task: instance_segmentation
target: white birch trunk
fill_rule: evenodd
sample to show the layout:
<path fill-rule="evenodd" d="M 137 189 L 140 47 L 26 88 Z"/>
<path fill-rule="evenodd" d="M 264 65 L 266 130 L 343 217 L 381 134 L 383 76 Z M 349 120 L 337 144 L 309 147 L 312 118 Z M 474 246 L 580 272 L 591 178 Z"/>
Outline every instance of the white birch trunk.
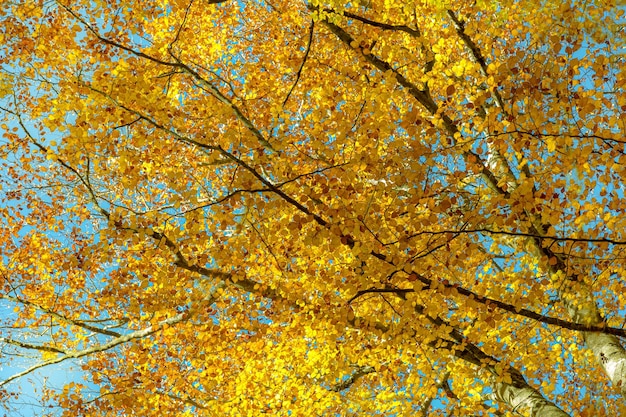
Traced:
<path fill-rule="evenodd" d="M 495 389 L 491 397 L 492 399 L 507 405 L 511 412 L 534 417 L 570 417 L 569 415 L 553 403 L 542 396 L 542 394 L 530 386 L 524 380 L 523 384 L 518 382 L 510 384 L 493 381 L 490 385 Z"/>
<path fill-rule="evenodd" d="M 622 395 L 626 398 L 626 351 L 617 336 L 594 332 L 583 332 L 583 336 L 585 343 L 593 353 L 597 361 L 611 381 L 614 386 L 618 387 Z M 605 321 L 599 312 L 595 301 L 587 288 L 583 287 L 586 293 L 584 296 L 586 300 L 585 304 L 574 304 L 567 296 L 561 297 L 573 321 L 580 323 L 601 326 Z M 579 293 L 577 295 L 579 300 L 583 295 Z"/>

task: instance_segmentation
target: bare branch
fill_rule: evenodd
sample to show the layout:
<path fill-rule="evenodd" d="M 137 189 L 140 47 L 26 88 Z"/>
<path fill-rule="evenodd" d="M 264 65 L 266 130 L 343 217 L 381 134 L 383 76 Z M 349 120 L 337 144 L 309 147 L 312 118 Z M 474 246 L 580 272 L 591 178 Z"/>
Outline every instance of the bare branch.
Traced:
<path fill-rule="evenodd" d="M 13 345 L 21 348 L 46 352 L 61 353 L 65 354 L 66 352 L 64 350 L 60 349 L 50 346 L 36 345 L 23 342 L 12 339 L 4 338 L 0 338 L 0 343 L 4 343 Z"/>
<path fill-rule="evenodd" d="M 187 317 L 188 313 L 180 313 L 180 314 L 162 321 L 157 324 L 113 339 L 106 343 L 90 347 L 82 350 L 69 352 L 56 358 L 48 360 L 32 366 L 0 382 L 0 387 L 6 385 L 12 381 L 34 372 L 38 369 L 65 361 L 69 359 L 74 359 L 109 350 L 115 347 L 133 340 L 144 338 L 157 332 L 168 326 L 181 322 Z"/>

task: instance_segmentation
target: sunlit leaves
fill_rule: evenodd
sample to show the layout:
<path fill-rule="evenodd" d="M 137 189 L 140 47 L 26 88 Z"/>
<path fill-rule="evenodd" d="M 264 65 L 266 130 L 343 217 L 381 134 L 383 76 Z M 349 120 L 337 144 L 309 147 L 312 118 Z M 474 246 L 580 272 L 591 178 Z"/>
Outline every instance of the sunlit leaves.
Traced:
<path fill-rule="evenodd" d="M 37 334 L 47 348 L 98 350 L 87 356 L 84 370 L 97 389 L 71 384 L 54 396 L 67 413 L 86 415 L 336 415 L 412 415 L 422 411 L 473 415 L 524 410 L 528 391 L 576 416 L 615 409 L 619 390 L 609 352 L 598 348 L 603 334 L 570 330 L 581 323 L 619 330 L 623 324 L 623 248 L 624 87 L 617 23 L 622 13 L 607 2 L 588 2 L 583 8 L 570 2 L 404 1 L 352 2 L 231 2 L 133 2 L 16 3 L 0 12 L 5 25 L 0 90 L 2 111 L 3 293 L 14 314 L 5 319 L 12 336 Z M 106 341 L 155 326 L 180 313 L 181 321 L 108 349 Z M 44 360 L 58 354 L 46 350 Z"/>

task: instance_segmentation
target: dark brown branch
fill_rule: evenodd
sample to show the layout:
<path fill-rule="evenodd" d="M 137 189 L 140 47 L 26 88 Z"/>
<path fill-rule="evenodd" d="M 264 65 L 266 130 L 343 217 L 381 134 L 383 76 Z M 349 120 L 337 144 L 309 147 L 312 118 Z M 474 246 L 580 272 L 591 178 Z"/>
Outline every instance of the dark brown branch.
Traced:
<path fill-rule="evenodd" d="M 530 136 L 534 138 L 549 137 L 564 137 L 576 139 L 596 139 L 600 140 L 604 142 L 613 142 L 622 144 L 626 144 L 626 141 L 621 140 L 613 138 L 610 138 L 594 134 L 571 134 L 563 133 L 559 134 L 543 133 L 535 131 L 527 131 L 516 129 L 505 132 L 501 132 L 489 134 L 488 137 L 495 137 L 517 133 L 517 134 Z"/>
<path fill-rule="evenodd" d="M 423 105 L 431 114 L 435 114 L 439 108 L 427 92 L 426 90 L 420 90 L 417 86 L 406 79 L 401 73 L 396 70 L 388 63 L 371 54 L 363 54 L 362 48 L 358 47 L 353 49 L 359 50 L 364 58 L 370 63 L 378 69 L 383 72 L 391 71 L 395 76 L 398 83 L 408 90 L 411 95 L 417 99 L 419 103 Z M 324 19 L 324 23 L 328 28 L 334 34 L 345 44 L 352 49 L 351 45 L 356 40 L 344 30 L 337 25 Z"/>
<path fill-rule="evenodd" d="M 303 69 L 309 55 L 313 40 L 314 30 L 314 22 L 312 19 L 310 24 L 308 41 L 304 56 L 301 64 L 297 72 L 295 81 L 281 105 L 285 106 L 291 94 L 295 88 L 300 79 Z"/>
<path fill-rule="evenodd" d="M 493 306 L 511 313 L 529 318 L 545 324 L 557 326 L 569 330 L 595 332 L 607 334 L 611 334 L 617 336 L 626 337 L 626 329 L 604 326 L 589 325 L 577 323 L 548 316 L 523 308 L 519 308 L 501 301 L 479 295 L 462 287 L 441 281 L 436 285 L 449 289 L 476 301 L 489 307 Z M 416 292 L 414 288 L 396 289 L 384 288 L 386 289 L 371 289 L 358 291 L 348 302 L 349 304 L 359 297 L 371 293 L 394 293 L 405 298 L 406 294 Z M 423 289 L 431 288 L 432 280 L 417 274 L 413 273 L 416 278 L 426 285 Z"/>
<path fill-rule="evenodd" d="M 322 226 L 329 226 L 328 222 L 318 215 L 313 213 L 309 209 L 281 190 L 275 185 L 265 178 L 243 160 L 220 147 L 216 148 L 227 158 L 232 160 L 247 171 L 249 172 L 268 188 L 276 194 L 302 212 L 313 217 L 318 224 Z"/>
<path fill-rule="evenodd" d="M 356 299 L 366 294 L 375 293 L 385 293 L 402 294 L 414 292 L 414 289 L 401 289 L 387 288 L 379 289 L 375 288 L 371 288 L 366 290 L 359 290 L 354 296 L 349 299 L 347 303 L 350 304 Z"/>
<path fill-rule="evenodd" d="M 350 19 L 359 21 L 370 26 L 379 28 L 384 30 L 395 31 L 401 31 L 406 33 L 414 37 L 419 38 L 421 37 L 421 33 L 418 29 L 414 29 L 406 25 L 396 25 L 388 24 L 372 20 L 355 14 L 350 12 L 344 11 L 342 15 Z M 333 9 L 326 8 L 322 11 L 330 13 L 339 14 Z M 318 7 L 311 7 L 311 9 L 318 10 Z"/>
<path fill-rule="evenodd" d="M 181 67 L 177 62 L 172 62 L 164 61 L 158 58 L 151 56 L 139 51 L 133 50 L 133 49 L 103 37 L 86 21 L 81 17 L 75 13 L 72 9 L 61 3 L 57 3 L 65 10 L 86 27 L 88 31 L 92 33 L 97 39 L 106 44 L 123 50 L 128 52 L 139 57 L 141 57 L 162 65 L 174 67 Z"/>
<path fill-rule="evenodd" d="M 330 390 L 336 392 L 340 392 L 347 389 L 353 385 L 356 381 L 366 375 L 377 372 L 372 366 L 361 366 L 345 380 L 340 383 L 333 386 Z"/>
<path fill-rule="evenodd" d="M 566 237 L 550 236 L 537 233 L 515 231 L 497 230 L 493 230 L 485 228 L 478 228 L 474 229 L 452 230 L 426 231 L 422 231 L 408 236 L 404 239 L 411 239 L 423 235 L 430 235 L 451 234 L 456 235 L 465 233 L 469 234 L 476 233 L 483 233 L 495 235 L 502 235 L 522 237 L 529 237 L 534 239 L 538 239 L 559 242 L 586 243 L 606 243 L 616 245 L 626 245 L 626 241 L 607 238 L 580 238 Z M 387 243 L 387 245 L 397 243 L 397 242 Z"/>
<path fill-rule="evenodd" d="M 475 62 L 479 64 L 483 76 L 488 77 L 488 67 L 485 59 L 478 46 L 465 31 L 465 24 L 463 20 L 458 19 L 454 12 L 451 10 L 447 10 L 447 13 L 451 19 L 459 36 L 469 50 Z M 497 89 L 493 88 L 491 92 L 498 106 L 505 116 L 508 116 L 508 112 L 504 109 L 504 102 L 501 95 Z M 521 169 L 528 178 L 532 178 L 532 174 L 528 165 L 524 165 Z M 498 152 L 498 158 L 505 162 L 508 172 L 512 177 L 513 175 L 508 164 Z M 481 105 L 482 117 L 486 117 L 486 110 L 484 106 Z"/>
<path fill-rule="evenodd" d="M 174 39 L 171 43 L 169 47 L 169 49 L 171 49 L 173 45 L 177 42 L 180 37 L 180 35 L 187 21 L 189 13 L 190 10 L 194 0 L 191 0 L 185 9 L 185 12 L 181 23 L 176 33 L 176 35 Z"/>
<path fill-rule="evenodd" d="M 486 61 L 477 45 L 473 41 L 465 32 L 465 23 L 457 18 L 454 12 L 450 10 L 447 10 L 447 13 L 453 22 L 458 35 L 469 49 L 475 61 L 480 65 L 483 75 L 487 76 L 487 66 Z"/>

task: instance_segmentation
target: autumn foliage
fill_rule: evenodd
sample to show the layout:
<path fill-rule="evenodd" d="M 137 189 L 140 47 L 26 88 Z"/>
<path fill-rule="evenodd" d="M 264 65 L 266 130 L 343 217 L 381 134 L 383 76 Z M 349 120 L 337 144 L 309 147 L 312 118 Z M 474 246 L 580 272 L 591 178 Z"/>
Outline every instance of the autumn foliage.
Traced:
<path fill-rule="evenodd" d="M 0 115 L 2 127 L 0 182 L 0 288 L 2 365 L 18 357 L 21 368 L 0 382 L 2 402 L 8 414 L 20 411 L 19 382 L 61 362 L 80 370 L 85 379 L 38 387 L 41 414 L 72 416 L 416 416 L 609 416 L 626 415 L 626 285 L 625 12 L 616 0 L 565 1 L 415 0 L 323 1 L 91 0 L 3 1 L 0 10 Z"/>

